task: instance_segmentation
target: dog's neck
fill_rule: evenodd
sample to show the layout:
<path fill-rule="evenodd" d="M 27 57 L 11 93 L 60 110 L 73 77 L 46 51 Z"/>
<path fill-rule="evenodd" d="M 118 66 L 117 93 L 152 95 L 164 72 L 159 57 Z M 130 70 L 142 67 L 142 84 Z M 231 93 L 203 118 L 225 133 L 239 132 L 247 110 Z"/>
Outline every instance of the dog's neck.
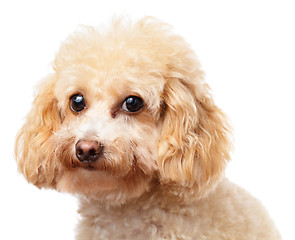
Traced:
<path fill-rule="evenodd" d="M 185 201 L 184 196 L 174 194 L 170 192 L 157 182 L 153 182 L 149 191 L 143 193 L 140 197 L 136 198 L 130 199 L 123 203 L 110 203 L 106 198 L 103 201 L 95 199 L 80 198 L 80 206 L 79 213 L 84 217 L 97 217 L 98 214 L 106 215 L 112 215 L 116 220 L 118 217 L 118 215 L 128 215 L 135 211 L 140 212 L 144 210 L 153 209 L 161 209 L 165 211 L 174 212 L 178 212 L 178 208 L 184 209 L 192 203 L 192 201 Z M 197 199 L 194 200 L 197 201 Z"/>
<path fill-rule="evenodd" d="M 154 181 L 150 189 L 139 197 L 131 199 L 121 204 L 111 204 L 105 199 L 104 201 L 92 199 L 81 198 L 79 212 L 81 216 L 81 220 L 78 225 L 79 235 L 77 239 L 151 239 L 152 232 L 156 229 L 160 233 L 165 228 L 170 228 L 170 223 L 175 223 L 184 224 L 180 229 L 187 227 L 185 225 L 194 223 L 198 217 L 204 214 L 212 208 L 206 205 L 211 194 L 204 198 L 195 197 L 193 202 L 191 195 L 187 200 L 186 195 L 187 191 L 183 187 L 184 192 L 182 194 L 170 191 L 168 187 Z M 139 230 L 139 226 L 145 226 L 145 231 Z M 171 227 L 174 229 L 180 227 L 176 225 Z M 127 230 L 128 236 L 125 235 Z M 169 230 L 165 229 L 164 232 Z M 203 209 L 205 211 L 199 211 Z"/>

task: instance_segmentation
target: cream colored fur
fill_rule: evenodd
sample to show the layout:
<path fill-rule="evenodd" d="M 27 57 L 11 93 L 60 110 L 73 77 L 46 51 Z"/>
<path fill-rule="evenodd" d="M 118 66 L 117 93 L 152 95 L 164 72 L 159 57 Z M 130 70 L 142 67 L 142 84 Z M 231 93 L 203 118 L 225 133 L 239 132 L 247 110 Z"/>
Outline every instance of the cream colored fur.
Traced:
<path fill-rule="evenodd" d="M 77 195 L 80 199 L 80 207 L 81 221 L 78 225 L 77 240 L 118 239 L 223 239 L 272 240 L 281 239 L 272 221 L 260 203 L 243 190 L 228 181 L 223 175 L 231 148 L 230 131 L 226 117 L 213 101 L 209 88 L 203 79 L 203 75 L 195 54 L 184 40 L 171 32 L 170 26 L 152 18 L 145 18 L 134 24 L 126 19 L 118 19 L 112 22 L 110 29 L 105 31 L 87 27 L 69 37 L 62 45 L 54 62 L 54 73 L 45 78 L 40 87 L 26 122 L 18 134 L 16 145 L 16 155 L 19 168 L 28 181 L 41 188 L 52 188 Z M 75 151 L 76 143 L 82 139 L 99 142 L 104 148 L 98 160 L 91 163 L 82 162 L 77 159 Z M 130 96 L 140 97 L 144 103 L 143 108 L 137 112 L 131 113 L 123 109 L 124 100 Z M 83 94 L 86 106 L 81 112 L 74 112 L 70 105 L 71 95 Z"/>

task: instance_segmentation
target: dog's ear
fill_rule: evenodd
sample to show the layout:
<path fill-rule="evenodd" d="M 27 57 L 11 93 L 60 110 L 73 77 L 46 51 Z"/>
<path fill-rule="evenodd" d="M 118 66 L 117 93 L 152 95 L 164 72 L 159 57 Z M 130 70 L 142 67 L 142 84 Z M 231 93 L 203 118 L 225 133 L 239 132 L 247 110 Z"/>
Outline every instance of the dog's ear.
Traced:
<path fill-rule="evenodd" d="M 229 154 L 231 146 L 230 135 L 230 129 L 226 117 L 222 112 L 214 103 L 209 91 L 209 87 L 202 81 L 202 72 L 198 70 L 198 62 L 193 59 L 186 58 L 180 65 L 178 57 L 178 67 L 172 66 L 174 72 L 166 74 L 166 85 L 164 89 L 163 98 L 162 126 L 159 144 L 159 177 L 161 182 L 167 189 L 175 194 L 182 196 L 186 196 L 203 197 L 214 187 L 220 178 L 226 165 L 230 158 Z M 195 65 L 194 69 L 191 65 Z"/>
<path fill-rule="evenodd" d="M 24 124 L 17 136 L 15 146 L 15 156 L 18 164 L 18 168 L 28 181 L 39 187 L 54 187 L 56 170 L 57 166 L 55 166 L 56 162 L 49 160 L 53 150 L 52 145 L 50 142 L 50 137 L 60 128 L 61 120 L 57 105 L 57 101 L 54 95 L 55 77 L 53 75 L 46 78 L 39 87 L 37 94 L 34 100 L 32 108 L 28 115 Z"/>

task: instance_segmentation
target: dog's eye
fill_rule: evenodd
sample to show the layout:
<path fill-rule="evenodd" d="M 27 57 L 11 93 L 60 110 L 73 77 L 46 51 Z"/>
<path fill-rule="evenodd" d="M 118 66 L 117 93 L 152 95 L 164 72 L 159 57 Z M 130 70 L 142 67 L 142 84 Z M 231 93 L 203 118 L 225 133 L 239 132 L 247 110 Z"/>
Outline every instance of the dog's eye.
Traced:
<path fill-rule="evenodd" d="M 128 112 L 137 112 L 143 108 L 144 104 L 142 99 L 136 96 L 128 96 L 124 101 L 122 105 L 122 109 Z"/>
<path fill-rule="evenodd" d="M 84 97 L 80 94 L 76 94 L 70 97 L 70 106 L 71 110 L 75 112 L 79 112 L 83 110 L 86 107 Z"/>

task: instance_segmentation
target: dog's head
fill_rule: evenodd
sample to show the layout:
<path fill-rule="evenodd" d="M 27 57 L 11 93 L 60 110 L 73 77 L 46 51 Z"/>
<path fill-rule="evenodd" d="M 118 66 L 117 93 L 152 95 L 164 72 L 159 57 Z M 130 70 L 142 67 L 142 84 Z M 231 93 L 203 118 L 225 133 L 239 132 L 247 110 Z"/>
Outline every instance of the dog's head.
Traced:
<path fill-rule="evenodd" d="M 109 32 L 103 33 L 92 28 L 87 28 L 69 37 L 60 48 L 54 63 L 54 73 L 46 78 L 40 86 L 31 111 L 17 138 L 16 145 L 16 156 L 19 168 L 28 181 L 40 187 L 49 187 L 89 197 L 123 202 L 130 198 L 137 197 L 149 190 L 151 183 L 158 182 L 167 191 L 179 196 L 189 196 L 202 197 L 215 186 L 222 173 L 229 158 L 230 142 L 227 121 L 220 109 L 215 106 L 195 55 L 186 42 L 180 37 L 171 33 L 169 26 L 151 18 L 145 18 L 134 24 L 115 20 Z"/>

